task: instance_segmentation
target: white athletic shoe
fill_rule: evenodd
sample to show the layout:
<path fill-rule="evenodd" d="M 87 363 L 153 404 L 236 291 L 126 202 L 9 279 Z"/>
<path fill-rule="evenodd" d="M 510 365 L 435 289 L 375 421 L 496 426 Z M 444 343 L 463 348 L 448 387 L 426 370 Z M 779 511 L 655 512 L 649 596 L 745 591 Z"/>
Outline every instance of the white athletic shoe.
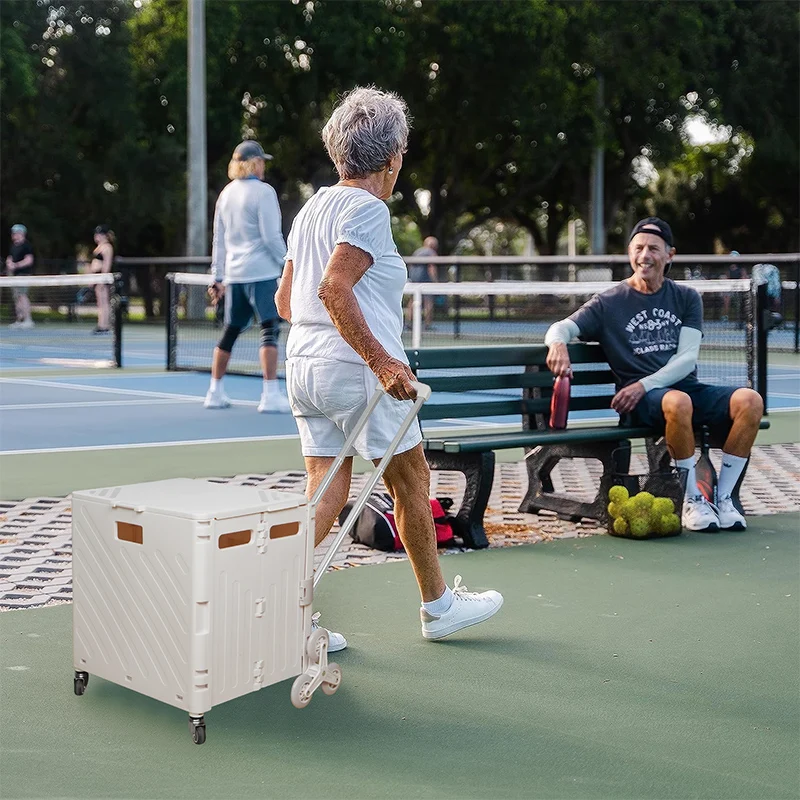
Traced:
<path fill-rule="evenodd" d="M 273 392 L 269 394 L 263 392 L 257 409 L 259 413 L 291 413 L 291 408 L 288 399 L 282 392 Z"/>
<path fill-rule="evenodd" d="M 328 652 L 331 653 L 340 651 L 346 649 L 348 644 L 346 638 L 340 633 L 328 630 L 329 639 Z M 312 632 L 321 627 L 319 623 L 320 612 L 317 612 L 312 615 Z"/>
<path fill-rule="evenodd" d="M 226 396 L 222 390 L 213 391 L 209 389 L 204 401 L 204 407 L 210 409 L 221 409 L 229 407 L 231 404 L 230 399 Z"/>
<path fill-rule="evenodd" d="M 489 590 L 481 593 L 468 591 L 466 587 L 461 585 L 461 575 L 455 577 L 453 589 L 453 603 L 447 611 L 439 615 L 434 615 L 426 611 L 423 606 L 420 610 L 422 625 L 422 634 L 424 638 L 434 640 L 443 638 L 457 631 L 484 621 L 498 612 L 503 603 L 503 596 L 495 590 Z"/>
<path fill-rule="evenodd" d="M 682 523 L 683 527 L 689 530 L 699 532 L 715 532 L 720 530 L 720 521 L 717 512 L 716 507 L 710 503 L 702 496 L 695 498 L 686 498 L 684 505 L 682 517 Z"/>
<path fill-rule="evenodd" d="M 747 526 L 745 518 L 734 505 L 732 498 L 729 495 L 720 499 L 717 508 L 720 528 L 724 530 L 745 530 Z"/>
<path fill-rule="evenodd" d="M 35 324 L 32 319 L 28 319 L 20 322 L 18 326 L 19 329 L 23 329 L 27 330 L 35 327 Z"/>
<path fill-rule="evenodd" d="M 8 325 L 9 329 L 17 329 L 21 328 L 22 323 L 18 320 Z"/>

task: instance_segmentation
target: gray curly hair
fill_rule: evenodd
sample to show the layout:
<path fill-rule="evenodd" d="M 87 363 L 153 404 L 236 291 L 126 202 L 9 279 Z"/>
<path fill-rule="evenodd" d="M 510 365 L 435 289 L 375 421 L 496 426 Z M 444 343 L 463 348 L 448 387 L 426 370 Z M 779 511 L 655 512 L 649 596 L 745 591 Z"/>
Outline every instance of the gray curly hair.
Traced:
<path fill-rule="evenodd" d="M 379 90 L 374 87 L 356 87 L 342 97 L 322 130 L 322 139 L 328 154 L 334 164 L 341 179 L 361 178 L 383 169 L 390 158 L 406 151 L 409 131 L 409 117 L 405 101 L 396 94 Z"/>

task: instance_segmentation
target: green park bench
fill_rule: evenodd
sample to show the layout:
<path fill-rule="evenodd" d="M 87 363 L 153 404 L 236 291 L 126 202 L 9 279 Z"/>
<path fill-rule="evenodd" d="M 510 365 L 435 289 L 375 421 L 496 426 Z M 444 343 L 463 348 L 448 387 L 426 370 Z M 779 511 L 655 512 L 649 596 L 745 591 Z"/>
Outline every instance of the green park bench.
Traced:
<path fill-rule="evenodd" d="M 421 408 L 419 416 L 422 421 L 509 416 L 520 416 L 520 429 L 508 432 L 424 434 L 423 445 L 431 469 L 460 471 L 467 478 L 464 498 L 456 516 L 455 530 L 469 548 L 482 548 L 488 545 L 483 519 L 494 479 L 495 450 L 525 448 L 528 486 L 519 510 L 531 514 L 547 509 L 562 518 L 606 520 L 607 493 L 614 472 L 628 472 L 630 463 L 631 440 L 645 440 L 649 471 L 660 471 L 671 463 L 662 435 L 653 428 L 625 426 L 618 420 L 577 426 L 573 416 L 564 430 L 552 430 L 548 426 L 553 377 L 546 365 L 547 348 L 543 345 L 500 345 L 494 346 L 416 348 L 406 350 L 412 371 L 433 390 L 432 399 Z M 601 347 L 595 344 L 571 344 L 568 349 L 574 367 L 569 412 L 607 410 L 614 395 L 614 378 Z M 604 468 L 594 500 L 588 501 L 555 493 L 550 475 L 562 458 L 597 459 Z M 452 400 L 437 403 L 437 393 L 463 395 Z M 733 498 L 738 505 L 738 492 L 744 472 L 736 487 Z M 507 390 L 521 390 L 516 397 Z M 770 427 L 765 419 L 760 427 Z M 712 447 L 722 445 L 711 440 Z M 696 431 L 698 436 L 709 432 Z"/>

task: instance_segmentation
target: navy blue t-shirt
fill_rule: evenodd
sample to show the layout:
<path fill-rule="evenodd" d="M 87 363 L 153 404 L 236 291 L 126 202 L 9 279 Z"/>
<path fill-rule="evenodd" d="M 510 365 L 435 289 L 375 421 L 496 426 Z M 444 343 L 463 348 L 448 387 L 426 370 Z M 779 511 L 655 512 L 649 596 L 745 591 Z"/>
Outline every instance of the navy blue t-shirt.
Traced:
<path fill-rule="evenodd" d="M 660 370 L 676 352 L 680 331 L 683 326 L 702 330 L 703 309 L 700 294 L 693 288 L 665 279 L 663 286 L 655 294 L 646 294 L 638 291 L 624 281 L 611 289 L 596 295 L 568 318 L 579 326 L 581 340 L 600 343 L 618 380 L 618 386 L 624 387 Z M 696 377 L 696 369 L 688 377 Z"/>

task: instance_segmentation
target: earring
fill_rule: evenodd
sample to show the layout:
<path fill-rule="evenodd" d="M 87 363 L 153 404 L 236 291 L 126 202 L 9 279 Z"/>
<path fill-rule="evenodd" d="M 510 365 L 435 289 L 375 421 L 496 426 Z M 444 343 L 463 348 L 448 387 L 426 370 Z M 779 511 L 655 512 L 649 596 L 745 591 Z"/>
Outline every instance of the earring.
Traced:
<path fill-rule="evenodd" d="M 388 172 L 389 174 L 393 174 L 394 171 L 392 167 L 389 167 Z"/>

